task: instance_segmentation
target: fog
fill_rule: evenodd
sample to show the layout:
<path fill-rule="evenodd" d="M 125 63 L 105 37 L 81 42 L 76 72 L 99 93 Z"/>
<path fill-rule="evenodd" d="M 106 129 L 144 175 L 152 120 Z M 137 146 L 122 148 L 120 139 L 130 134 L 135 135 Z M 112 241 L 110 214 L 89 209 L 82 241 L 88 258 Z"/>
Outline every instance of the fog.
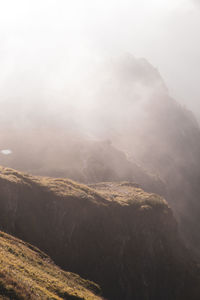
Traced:
<path fill-rule="evenodd" d="M 7 1 L 1 4 L 0 15 L 0 119 L 2 131 L 1 149 L 10 151 L 4 159 L 9 159 L 15 155 L 17 144 L 21 149 L 24 143 L 30 145 L 23 148 L 40 149 L 40 154 L 52 143 L 59 153 L 59 146 L 63 137 L 100 141 L 110 139 L 113 145 L 131 156 L 141 152 L 141 148 L 146 148 L 146 144 L 142 145 L 142 141 L 147 134 L 147 128 L 151 124 L 155 114 L 160 115 L 162 99 L 174 98 L 182 105 L 193 111 L 198 119 L 200 89 L 198 83 L 199 73 L 198 62 L 200 58 L 200 44 L 198 40 L 200 20 L 199 16 L 200 12 L 198 2 L 186 0 L 166 1 L 128 1 L 61 1 Z M 133 144 L 130 140 L 134 133 L 137 146 L 133 152 Z"/>
<path fill-rule="evenodd" d="M 25 106 L 31 105 L 37 109 L 37 103 L 54 101 L 60 105 L 73 98 L 73 104 L 78 98 L 74 92 L 81 86 L 88 76 L 106 60 L 128 53 L 133 54 L 136 58 L 144 57 L 155 67 L 159 70 L 172 96 L 192 110 L 198 117 L 199 105 L 198 101 L 200 93 L 198 81 L 200 74 L 198 63 L 200 56 L 199 30 L 200 26 L 199 9 L 198 1 L 175 0 L 165 1 L 152 0 L 134 1 L 112 1 L 62 1 L 8 1 L 1 2 L 0 9 L 0 98 L 2 102 L 9 101 L 17 103 L 24 101 L 29 102 Z M 78 105 L 87 106 L 86 99 L 81 99 Z"/>

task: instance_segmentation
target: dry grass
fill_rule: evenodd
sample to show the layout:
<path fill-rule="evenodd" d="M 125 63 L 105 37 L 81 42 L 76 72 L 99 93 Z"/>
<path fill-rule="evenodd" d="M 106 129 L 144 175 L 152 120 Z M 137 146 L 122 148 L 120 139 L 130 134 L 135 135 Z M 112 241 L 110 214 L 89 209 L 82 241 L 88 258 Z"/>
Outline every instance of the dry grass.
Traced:
<path fill-rule="evenodd" d="M 63 271 L 54 264 L 47 255 L 36 248 L 0 231 L 0 299 L 78 299 L 96 300 L 101 298 L 95 295 L 92 291 L 92 289 L 98 291 L 100 287 L 89 281 L 81 279 L 78 275 Z"/>
<path fill-rule="evenodd" d="M 31 186 L 36 185 L 54 194 L 59 197 L 66 198 L 72 197 L 80 199 L 86 199 L 98 205 L 109 205 L 111 201 L 117 202 L 122 205 L 134 205 L 138 207 L 145 205 L 160 207 L 168 207 L 167 202 L 161 197 L 156 194 L 152 193 L 147 193 L 143 190 L 137 184 L 128 182 L 121 182 L 117 183 L 111 182 L 106 182 L 94 184 L 88 186 L 73 181 L 69 179 L 61 178 L 44 177 L 38 176 L 34 176 L 20 172 L 14 170 L 9 168 L 0 167 L 0 178 L 9 181 L 13 183 L 27 185 Z"/>

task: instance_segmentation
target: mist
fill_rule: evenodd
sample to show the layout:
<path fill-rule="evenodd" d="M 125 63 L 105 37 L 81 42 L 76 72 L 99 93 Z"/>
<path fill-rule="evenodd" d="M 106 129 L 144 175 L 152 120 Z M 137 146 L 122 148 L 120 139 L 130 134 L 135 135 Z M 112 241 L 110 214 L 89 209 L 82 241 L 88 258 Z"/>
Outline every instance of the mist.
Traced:
<path fill-rule="evenodd" d="M 198 84 L 199 72 L 198 66 L 200 47 L 198 40 L 199 12 L 198 1 L 109 1 L 77 1 L 17 1 L 7 1 L 1 4 L 0 23 L 1 58 L 0 62 L 1 66 L 0 79 L 1 84 L 0 97 L 1 101 L 28 102 L 27 106 L 37 102 L 59 102 L 60 107 L 71 99 L 78 101 L 78 107 L 82 102 L 85 110 L 86 105 L 86 98 L 80 100 L 74 92 L 84 84 L 84 80 L 101 65 L 103 61 L 129 53 L 139 58 L 144 57 L 160 72 L 169 89 L 171 95 L 198 115 L 198 101 L 200 93 Z"/>
<path fill-rule="evenodd" d="M 32 153 L 39 151 L 38 157 L 53 147 L 57 157 L 61 147 L 65 149 L 63 139 L 68 140 L 68 145 L 74 140 L 88 140 L 99 141 L 110 140 L 113 145 L 131 157 L 136 155 L 136 161 L 141 164 L 141 160 L 135 153 L 141 153 L 143 148 L 150 148 L 143 144 L 146 129 L 153 121 L 153 114 L 159 115 L 162 99 L 173 97 L 182 105 L 193 111 L 198 120 L 198 100 L 200 92 L 198 83 L 199 73 L 198 63 L 200 50 L 198 41 L 199 9 L 196 1 L 110 1 L 89 1 L 37 1 L 33 2 L 19 1 L 11 1 L 1 4 L 0 27 L 1 54 L 0 91 L 1 150 L 10 150 L 9 154 L 2 157 L 3 161 L 8 160 L 12 161 L 16 152 L 23 153 L 30 148 Z M 134 134 L 135 144 L 130 140 Z"/>

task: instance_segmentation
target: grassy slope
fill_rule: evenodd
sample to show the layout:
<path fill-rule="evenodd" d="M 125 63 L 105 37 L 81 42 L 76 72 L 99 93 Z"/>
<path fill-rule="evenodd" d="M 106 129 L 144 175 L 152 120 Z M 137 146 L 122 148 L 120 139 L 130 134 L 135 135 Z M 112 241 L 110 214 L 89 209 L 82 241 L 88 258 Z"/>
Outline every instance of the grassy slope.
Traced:
<path fill-rule="evenodd" d="M 72 299 L 76 300 L 81 299 L 96 300 L 101 298 L 97 296 L 91 291 L 92 289 L 98 291 L 98 286 L 91 282 L 81 279 L 78 275 L 63 271 L 52 262 L 48 256 L 36 248 L 7 234 L 0 232 L 0 299 Z"/>

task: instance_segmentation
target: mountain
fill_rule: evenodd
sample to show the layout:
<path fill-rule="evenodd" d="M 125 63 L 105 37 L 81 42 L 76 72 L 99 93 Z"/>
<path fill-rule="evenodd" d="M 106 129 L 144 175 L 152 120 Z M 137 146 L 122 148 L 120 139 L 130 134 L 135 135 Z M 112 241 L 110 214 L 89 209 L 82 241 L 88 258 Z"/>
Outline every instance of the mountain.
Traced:
<path fill-rule="evenodd" d="M 98 183 L 88 186 L 63 178 L 53 178 L 33 176 L 7 168 L 0 167 L 0 228 L 38 247 L 49 255 L 58 265 L 67 270 L 78 274 L 82 277 L 93 281 L 100 285 L 105 298 L 111 300 L 128 300 L 132 299 L 145 300 L 178 300 L 199 299 L 200 293 L 200 273 L 199 268 L 193 257 L 184 246 L 179 234 L 176 221 L 171 210 L 164 199 L 158 195 L 145 192 L 136 184 L 128 182 L 115 182 Z"/>
<path fill-rule="evenodd" d="M 103 70 L 90 83 L 86 88 L 93 92 L 92 96 L 95 100 L 96 106 L 93 112 L 93 118 L 91 124 L 93 124 L 93 134 L 99 138 L 109 139 L 114 147 L 126 154 L 128 161 L 138 166 L 148 174 L 153 174 L 155 178 L 160 178 L 156 184 L 159 189 L 158 193 L 166 198 L 170 205 L 178 221 L 182 236 L 189 247 L 200 257 L 200 241 L 199 237 L 200 225 L 200 203 L 199 199 L 200 191 L 200 130 L 199 125 L 193 113 L 186 108 L 180 105 L 176 100 L 171 97 L 166 85 L 158 70 L 151 65 L 145 58 L 137 59 L 132 55 L 129 54 L 112 60 L 105 65 Z M 142 185 L 141 177 L 135 181 Z"/>
<path fill-rule="evenodd" d="M 88 300 L 99 300 L 103 298 L 94 294 L 94 291 L 101 292 L 98 286 L 91 282 L 83 279 L 75 274 L 63 271 L 53 263 L 50 257 L 35 247 L 18 239 L 3 232 L 0 232 L 0 299 L 11 299 L 15 300 L 30 299 L 60 299 L 79 300 L 83 299 Z"/>
<path fill-rule="evenodd" d="M 200 216 L 200 203 L 199 199 L 200 189 L 200 130 L 199 125 L 193 113 L 186 108 L 182 106 L 174 99 L 170 95 L 167 88 L 158 71 L 146 59 L 135 59 L 132 55 L 128 55 L 115 61 L 110 69 L 109 76 L 114 84 L 110 85 L 104 82 L 105 90 L 97 96 L 102 99 L 110 99 L 109 112 L 110 131 L 107 127 L 107 132 L 115 147 L 129 154 L 129 160 L 144 168 L 149 173 L 156 175 L 161 181 L 166 188 L 158 192 L 165 197 L 171 206 L 180 226 L 181 232 L 188 246 L 192 248 L 198 256 L 200 253 L 200 241 L 199 236 L 200 224 L 199 220 Z M 111 134 L 114 123 L 117 131 L 118 135 Z"/>
<path fill-rule="evenodd" d="M 14 168 L 37 175 L 57 177 L 67 177 L 86 184 L 104 181 L 132 181 L 136 182 L 149 192 L 155 192 L 165 197 L 172 208 L 180 227 L 181 233 L 187 245 L 200 257 L 200 241 L 199 237 L 200 225 L 200 203 L 199 199 L 200 189 L 200 129 L 197 121 L 192 113 L 172 98 L 159 72 L 145 58 L 137 59 L 130 54 L 108 61 L 80 86 L 73 94 L 73 99 L 66 100 L 66 106 L 60 100 L 57 105 L 51 100 L 47 107 L 41 99 L 41 105 L 31 106 L 19 101 L 15 103 L 11 100 L 1 104 L 0 134 L 1 150 L 9 149 L 13 151 L 8 155 L 0 151 L 0 164 L 6 167 Z M 78 107 L 70 108 L 74 98 L 74 103 L 84 102 L 86 108 L 82 110 Z"/>

